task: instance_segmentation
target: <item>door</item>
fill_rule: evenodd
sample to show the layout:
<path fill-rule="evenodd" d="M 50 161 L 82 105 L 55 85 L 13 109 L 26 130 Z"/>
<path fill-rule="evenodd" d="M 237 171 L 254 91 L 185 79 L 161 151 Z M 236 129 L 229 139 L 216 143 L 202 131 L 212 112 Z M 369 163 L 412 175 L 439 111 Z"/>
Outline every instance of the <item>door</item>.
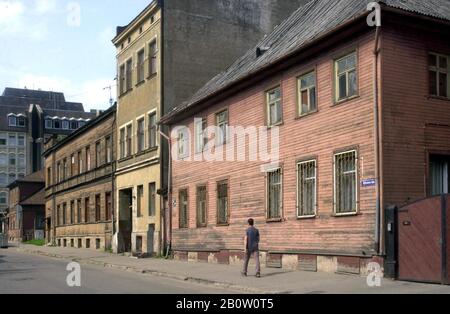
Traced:
<path fill-rule="evenodd" d="M 119 191 L 119 228 L 118 241 L 119 239 L 118 248 L 119 253 L 131 252 L 132 246 L 132 193 L 132 189 L 125 190 Z"/>

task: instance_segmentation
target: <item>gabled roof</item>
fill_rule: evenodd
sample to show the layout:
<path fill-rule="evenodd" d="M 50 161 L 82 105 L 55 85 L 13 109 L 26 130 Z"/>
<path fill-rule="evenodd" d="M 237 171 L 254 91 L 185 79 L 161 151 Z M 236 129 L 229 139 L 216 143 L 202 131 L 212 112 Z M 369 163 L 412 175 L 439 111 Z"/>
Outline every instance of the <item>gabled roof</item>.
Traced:
<path fill-rule="evenodd" d="M 278 62 L 288 56 L 312 44 L 331 32 L 348 23 L 361 17 L 368 15 L 367 4 L 374 0 L 312 0 L 301 7 L 271 33 L 223 72 L 219 74 L 211 80 L 188 101 L 176 107 L 161 119 L 163 123 L 169 122 L 180 113 L 242 81 Z M 450 0 L 384 0 L 379 2 L 388 7 L 393 8 L 443 20 L 450 21 Z M 264 52 L 258 56 L 256 51 L 259 48 Z"/>

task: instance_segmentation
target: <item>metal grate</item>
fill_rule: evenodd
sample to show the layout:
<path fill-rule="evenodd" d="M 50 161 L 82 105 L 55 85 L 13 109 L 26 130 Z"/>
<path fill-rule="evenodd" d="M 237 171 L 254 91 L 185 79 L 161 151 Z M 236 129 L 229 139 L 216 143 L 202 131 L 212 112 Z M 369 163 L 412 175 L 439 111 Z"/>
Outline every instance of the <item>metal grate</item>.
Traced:
<path fill-rule="evenodd" d="M 314 216 L 316 213 L 316 160 L 304 162 L 298 164 L 298 217 L 310 216 Z"/>
<path fill-rule="evenodd" d="M 335 211 L 337 214 L 357 212 L 357 155 L 355 150 L 350 152 L 343 153 L 335 156 Z"/>

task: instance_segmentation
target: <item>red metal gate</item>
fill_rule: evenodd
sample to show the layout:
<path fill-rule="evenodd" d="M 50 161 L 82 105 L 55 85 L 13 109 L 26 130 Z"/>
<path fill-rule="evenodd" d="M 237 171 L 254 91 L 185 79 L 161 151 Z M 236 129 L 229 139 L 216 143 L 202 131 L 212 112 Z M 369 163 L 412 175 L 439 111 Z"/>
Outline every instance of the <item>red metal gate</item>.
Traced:
<path fill-rule="evenodd" d="M 403 208 L 398 211 L 398 279 L 403 280 L 447 284 L 449 283 L 450 263 L 447 262 L 450 255 L 450 248 L 447 244 L 450 240 L 450 236 L 448 231 L 450 228 L 450 195 L 434 197 L 411 204 Z"/>

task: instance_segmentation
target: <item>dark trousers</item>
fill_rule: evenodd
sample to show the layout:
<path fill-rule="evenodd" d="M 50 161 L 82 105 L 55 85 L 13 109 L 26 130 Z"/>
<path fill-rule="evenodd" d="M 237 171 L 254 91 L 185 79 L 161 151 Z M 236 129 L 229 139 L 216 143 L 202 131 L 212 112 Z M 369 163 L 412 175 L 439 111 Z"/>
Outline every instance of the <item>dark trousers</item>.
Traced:
<path fill-rule="evenodd" d="M 247 274 L 249 262 L 252 255 L 254 256 L 256 264 L 256 273 L 259 274 L 260 274 L 260 266 L 259 251 L 253 251 L 255 252 L 248 251 L 245 253 L 244 260 L 244 264 L 243 273 Z"/>

